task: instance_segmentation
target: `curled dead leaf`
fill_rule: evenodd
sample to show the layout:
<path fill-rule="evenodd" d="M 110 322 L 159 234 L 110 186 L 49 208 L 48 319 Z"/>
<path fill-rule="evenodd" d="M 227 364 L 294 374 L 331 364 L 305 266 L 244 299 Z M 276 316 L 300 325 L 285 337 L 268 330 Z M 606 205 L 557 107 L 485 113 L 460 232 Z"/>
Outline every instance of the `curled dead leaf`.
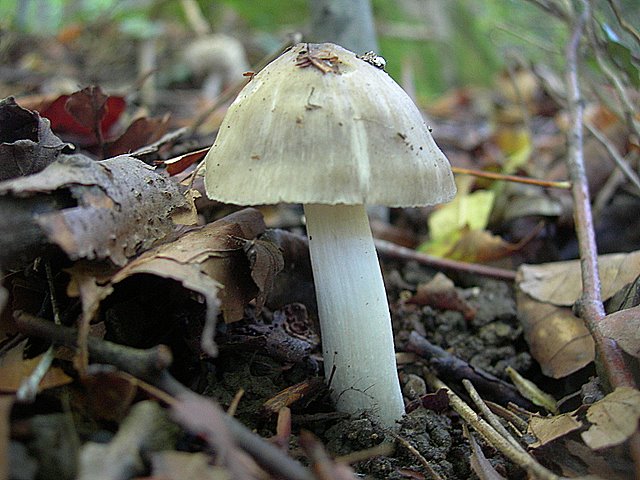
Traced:
<path fill-rule="evenodd" d="M 52 133 L 49 121 L 40 117 L 39 113 L 30 111 L 17 104 L 13 98 L 9 97 L 0 102 L 0 180 L 6 180 L 17 177 L 34 174 L 42 170 L 48 165 L 54 162 L 66 145 L 63 141 Z"/>
<path fill-rule="evenodd" d="M 150 247 L 173 231 L 174 226 L 169 214 L 185 206 L 186 202 L 177 185 L 141 161 L 129 156 L 121 156 L 97 162 L 81 155 L 77 155 L 64 158 L 50 165 L 40 173 L 7 181 L 0 183 L 0 196 L 4 197 L 7 209 L 13 203 L 15 209 L 27 210 L 21 220 L 37 225 L 46 242 L 60 247 L 71 259 L 108 260 L 119 266 L 124 265 L 127 259 Z M 38 202 L 48 205 L 48 198 L 55 192 L 64 192 L 68 198 L 64 208 L 37 209 Z M 10 218 L 0 214 L 0 227 L 9 230 L 13 228 Z M 30 211 L 22 206 L 25 202 L 29 205 L 35 204 Z"/>

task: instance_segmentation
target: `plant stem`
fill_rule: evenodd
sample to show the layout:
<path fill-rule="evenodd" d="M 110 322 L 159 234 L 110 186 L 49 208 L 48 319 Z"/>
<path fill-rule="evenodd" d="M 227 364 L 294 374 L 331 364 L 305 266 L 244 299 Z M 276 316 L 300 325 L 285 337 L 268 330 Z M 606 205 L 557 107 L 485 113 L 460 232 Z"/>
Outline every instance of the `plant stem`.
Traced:
<path fill-rule="evenodd" d="M 365 411 L 380 421 L 383 426 L 392 429 L 405 411 L 398 380 L 390 315 L 384 284 L 366 212 L 364 205 L 305 205 L 310 254 L 316 291 L 321 331 L 325 373 L 327 380 L 333 375 L 330 385 L 338 410 L 352 414 Z"/>
<path fill-rule="evenodd" d="M 454 174 L 460 174 L 471 175 L 476 177 L 520 183 L 534 185 L 542 187 L 547 187 L 563 189 L 571 189 L 571 183 L 567 181 L 551 181 L 519 176 L 502 174 L 498 173 L 452 166 L 452 170 Z"/>
<path fill-rule="evenodd" d="M 605 315 L 602 299 L 597 259 L 597 249 L 583 154 L 583 114 L 584 108 L 577 71 L 578 57 L 578 49 L 585 24 L 590 14 L 590 3 L 586 0 L 582 0 L 583 9 L 581 15 L 576 19 L 566 50 L 567 73 L 566 77 L 568 108 L 571 125 L 568 138 L 568 163 L 570 178 L 573 184 L 572 191 L 574 206 L 575 227 L 579 245 L 583 286 L 582 295 L 578 303 L 578 312 L 593 336 L 604 382 L 612 388 L 620 386 L 630 386 L 635 388 L 635 382 L 625 363 L 621 350 L 614 341 L 603 336 L 598 329 L 599 323 Z"/>

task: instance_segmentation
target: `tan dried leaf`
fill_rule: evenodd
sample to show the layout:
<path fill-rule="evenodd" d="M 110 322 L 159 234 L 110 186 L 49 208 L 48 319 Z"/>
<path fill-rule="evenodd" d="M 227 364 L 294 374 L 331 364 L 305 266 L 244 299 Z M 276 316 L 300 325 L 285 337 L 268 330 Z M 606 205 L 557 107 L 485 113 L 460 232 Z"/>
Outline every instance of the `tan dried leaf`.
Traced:
<path fill-rule="evenodd" d="M 536 416 L 532 416 L 529 422 L 529 432 L 537 438 L 537 441 L 530 446 L 533 448 L 538 448 L 550 442 L 566 435 L 581 428 L 582 424 L 573 416 L 573 412 L 549 417 Z"/>
<path fill-rule="evenodd" d="M 640 391 L 629 387 L 619 387 L 599 401 L 590 406 L 587 412 L 587 420 L 593 425 L 586 431 L 581 434 L 584 441 L 591 449 L 598 449 L 620 444 L 629 438 L 637 429 L 638 421 L 640 417 Z"/>
<path fill-rule="evenodd" d="M 539 265 L 523 265 L 519 268 L 516 283 L 518 288 L 517 293 L 518 315 L 523 326 L 526 340 L 535 359 L 540 363 L 543 373 L 554 378 L 562 378 L 576 371 L 593 361 L 595 352 L 593 341 L 582 320 L 574 316 L 569 308 L 581 296 L 582 284 L 579 260 L 564 262 L 558 262 Z M 618 254 L 604 255 L 598 258 L 603 299 L 608 299 L 624 286 L 636 278 L 640 269 L 640 250 L 627 254 Z"/>
<path fill-rule="evenodd" d="M 553 378 L 562 378 L 578 370 L 594 360 L 595 350 L 593 340 L 583 321 L 572 314 L 571 309 L 540 302 L 534 300 L 519 289 L 516 294 L 519 321 L 523 326 L 525 339 L 532 355 L 539 363 L 544 374 Z"/>
<path fill-rule="evenodd" d="M 582 290 L 582 283 L 579 260 L 563 261 L 538 265 L 522 265 L 519 270 L 520 277 L 518 288 L 534 299 L 560 306 L 570 306 L 580 297 Z M 640 271 L 640 250 L 631 253 L 603 255 L 598 257 L 598 262 L 602 291 L 602 296 L 605 301 L 615 294 L 621 288 L 635 279 Z"/>
<path fill-rule="evenodd" d="M 626 353 L 640 359 L 640 306 L 635 307 L 615 312 L 606 316 L 599 324 L 599 328 L 604 336 L 614 339 Z"/>

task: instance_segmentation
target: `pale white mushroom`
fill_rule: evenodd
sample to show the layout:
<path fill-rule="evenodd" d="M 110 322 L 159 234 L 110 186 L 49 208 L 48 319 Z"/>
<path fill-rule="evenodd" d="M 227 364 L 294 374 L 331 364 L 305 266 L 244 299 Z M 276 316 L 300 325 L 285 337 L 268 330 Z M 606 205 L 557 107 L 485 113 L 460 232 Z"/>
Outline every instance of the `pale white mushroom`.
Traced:
<path fill-rule="evenodd" d="M 283 202 L 304 204 L 321 330 L 325 374 L 327 379 L 333 374 L 331 386 L 338 410 L 350 413 L 366 412 L 387 427 L 392 427 L 405 411 L 397 375 L 390 315 L 384 286 L 364 204 L 403 207 L 437 204 L 451 199 L 456 192 L 449 163 L 433 140 L 419 111 L 407 95 L 382 68 L 383 60 L 370 53 L 361 57 L 336 45 L 302 43 L 291 48 L 253 77 L 230 107 L 213 146 L 206 159 L 206 187 L 208 196 L 219 201 L 244 205 L 271 204 Z"/>

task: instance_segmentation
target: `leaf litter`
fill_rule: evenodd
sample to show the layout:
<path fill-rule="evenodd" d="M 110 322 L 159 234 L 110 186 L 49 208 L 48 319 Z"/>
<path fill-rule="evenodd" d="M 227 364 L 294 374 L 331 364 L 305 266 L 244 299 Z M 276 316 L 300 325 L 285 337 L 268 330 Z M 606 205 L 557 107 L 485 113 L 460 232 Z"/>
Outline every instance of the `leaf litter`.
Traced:
<path fill-rule="evenodd" d="M 125 170 L 132 178 L 153 178 L 156 189 L 163 181 L 157 180 L 150 169 L 121 156 L 104 162 L 119 160 L 122 174 L 117 167 L 88 175 L 88 180 L 78 172 L 100 170 L 105 164 L 76 159 L 81 167 L 65 174 L 64 169 L 48 171 L 68 178 L 59 184 L 45 182 L 29 187 L 29 176 L 15 182 L 25 188 L 3 190 L 5 199 L 42 199 L 65 191 L 65 207 L 32 216 L 48 242 L 57 246 L 73 283 L 64 309 L 69 321 L 80 327 L 79 345 L 88 351 L 77 371 L 95 377 L 89 358 L 89 333 L 112 338 L 117 327 L 125 330 L 139 322 L 142 332 L 140 339 L 124 334 L 117 338 L 134 345 L 165 329 L 166 336 L 175 336 L 176 328 L 166 328 L 166 319 L 175 313 L 165 309 L 165 300 L 177 301 L 178 296 L 204 308 L 186 312 L 198 312 L 206 321 L 196 322 L 194 357 L 203 361 L 198 364 L 205 373 L 186 373 L 183 359 L 177 358 L 172 371 L 197 390 L 215 396 L 223 406 L 238 398 L 240 416 L 267 437 L 273 433 L 273 418 L 265 419 L 254 405 L 265 405 L 265 400 L 286 398 L 284 403 L 268 404 L 292 409 L 290 415 L 278 415 L 278 432 L 292 432 L 286 437 L 296 443 L 301 425 L 320 436 L 320 441 L 308 435 L 303 442 L 307 456 L 318 468 L 349 476 L 347 468 L 337 467 L 324 451 L 326 445 L 332 453 L 375 448 L 386 435 L 365 419 L 345 420 L 330 416 L 335 413 L 325 400 L 314 395 L 298 395 L 310 387 L 309 365 L 274 348 L 282 330 L 299 335 L 279 309 L 301 299 L 310 312 L 305 322 L 314 323 L 315 307 L 307 294 L 299 290 L 312 285 L 309 274 L 297 268 L 303 256 L 275 241 L 254 210 L 213 222 L 226 207 L 213 206 L 213 215 L 191 196 L 189 208 L 179 187 L 168 195 L 172 200 L 165 204 L 131 180 L 120 193 L 104 179 L 113 173 L 113 185 L 123 182 Z M 399 346 L 404 346 L 411 331 L 417 331 L 448 353 L 460 358 L 465 367 L 477 372 L 489 372 L 503 382 L 507 365 L 533 376 L 542 386 L 548 379 L 537 372 L 525 349 L 522 332 L 509 286 L 451 273 L 452 283 L 435 289 L 446 301 L 420 298 L 435 272 L 424 268 L 384 261 L 387 272 L 394 278 L 388 294 L 398 300 L 392 307 Z M 144 155 L 145 162 L 163 165 L 167 158 L 176 158 L 174 174 L 198 158 L 198 152 L 172 151 L 176 137 L 167 133 L 171 119 L 139 119 L 123 130 L 119 120 L 126 119 L 124 97 L 109 95 L 94 87 L 52 102 L 57 110 L 50 110 L 54 133 L 99 157 L 126 153 L 150 143 L 161 143 Z M 458 209 L 455 223 L 445 215 L 442 223 L 454 225 L 448 243 L 441 243 L 440 250 L 452 257 L 468 261 L 502 261 L 508 263 L 519 255 L 536 257 L 535 243 L 519 242 L 533 231 L 536 238 L 546 230 L 534 231 L 542 216 L 546 226 L 563 217 L 562 202 L 552 195 L 537 195 L 538 203 L 516 190 L 504 215 L 516 223 L 526 219 L 527 235 L 507 241 L 507 229 L 495 236 L 496 213 L 503 190 L 479 181 L 469 187 L 465 210 L 485 213 L 466 216 Z M 518 314 L 545 311 L 550 318 L 560 312 L 558 323 L 548 321 L 547 329 L 536 333 L 544 341 L 557 340 L 547 359 L 540 357 L 543 373 L 567 379 L 566 386 L 552 388 L 557 399 L 578 385 L 584 373 L 572 373 L 588 364 L 592 350 L 587 336 L 571 326 L 569 307 L 577 297 L 568 285 L 581 292 L 576 277 L 565 274 L 565 265 L 523 287 L 522 293 L 544 303 L 526 303 L 518 299 Z M 542 438 L 552 438 L 587 466 L 587 472 L 610 477 L 604 466 L 620 458 L 610 452 L 609 444 L 624 440 L 615 436 L 616 418 L 636 418 L 634 395 L 616 397 L 553 418 L 557 424 L 550 432 L 537 431 Z M 448 478 L 469 478 L 469 447 L 459 432 L 459 419 L 421 404 L 404 419 L 400 434 L 410 438 L 422 457 Z M 477 134 L 471 138 L 460 131 L 451 137 L 464 152 L 474 149 L 484 168 L 499 164 L 502 172 L 523 171 L 534 176 L 541 171 L 538 162 L 546 159 L 548 152 L 538 150 L 540 142 L 519 125 L 512 129 L 513 109 L 499 115 L 498 130 L 493 137 Z M 243 453 L 246 447 L 234 444 L 234 434 L 211 439 L 219 461 L 216 469 L 205 469 L 211 457 L 200 453 L 151 453 L 152 474 L 178 470 L 192 459 L 204 478 L 223 477 L 236 467 L 224 461 L 223 452 Z M 396 454 L 366 458 L 357 467 L 376 478 L 397 478 L 398 474 L 423 479 L 423 470 L 416 458 L 396 444 Z M 111 455 L 113 462 L 139 467 L 144 433 L 154 431 L 145 420 L 136 420 L 131 429 L 124 423 L 106 428 L 114 439 L 126 425 L 132 444 L 119 438 L 109 443 L 115 452 L 124 445 L 130 450 L 121 457 Z M 509 108 L 522 100 L 535 116 L 550 106 L 539 103 L 539 86 L 526 68 L 516 78 L 518 90 L 515 96 L 504 86 L 509 84 L 507 77 L 501 79 L 500 93 L 515 97 L 510 99 Z M 221 432 L 222 410 L 215 413 L 187 402 L 187 417 L 177 423 Z M 522 478 L 523 474 L 478 440 L 493 467 L 484 464 L 484 475 Z M 225 338 L 221 333 L 241 325 L 249 348 L 247 355 L 233 347 L 217 350 L 213 338 Z M 610 314 L 609 336 L 623 342 L 630 337 L 622 325 L 635 313 Z M 137 287 L 153 299 L 142 305 L 148 310 L 156 300 L 159 308 L 146 315 L 133 303 L 122 300 Z M 123 417 L 131 411 L 131 388 L 112 388 L 122 402 L 113 406 Z M 403 364 L 402 378 L 425 376 L 422 363 Z M 156 215 L 165 222 L 154 232 L 140 232 L 135 229 Z M 51 161 L 64 164 L 67 146 L 57 139 Z M 153 393 L 153 385 L 135 391 L 171 404 L 173 398 Z M 117 230 L 116 245 L 109 244 L 109 233 L 123 221 L 131 230 Z M 564 459 L 557 462 L 558 471 L 576 473 Z M 128 201 L 129 192 L 141 193 L 146 202 Z M 626 257 L 606 278 L 617 276 L 629 259 Z M 578 425 L 560 425 L 563 418 L 579 418 Z M 412 225 L 409 214 L 399 213 L 398 222 Z M 56 398 L 58 388 L 47 389 L 42 396 Z M 571 437 L 595 427 L 591 437 Z M 109 384 L 106 373 L 93 391 Z M 4 281 L 10 288 L 6 296 L 14 295 L 13 279 Z M 190 324 L 171 317 L 186 332 Z M 226 323 L 215 323 L 219 309 Z M 79 295 L 83 304 L 73 306 L 73 297 Z M 128 210 L 123 217 L 111 217 L 121 209 Z M 432 225 L 432 241 L 441 228 Z M 471 94 L 456 93 L 468 103 Z M 265 336 L 275 343 L 265 349 Z M 193 229 L 178 226 L 206 223 Z M 587 445 L 608 451 L 604 456 Z M 61 365 L 71 357 L 59 354 Z M 215 361 L 202 353 L 219 354 Z M 81 216 L 65 211 L 83 209 Z M 189 215 L 181 219 L 177 214 L 181 210 Z M 245 479 L 255 474 L 242 470 Z M 215 377 L 216 383 L 207 383 L 205 379 Z M 149 470 L 133 470 L 144 476 Z M 623 286 L 615 282 L 614 293 Z M 553 300 L 536 298 L 548 294 Z M 37 267 L 29 273 L 37 277 Z M 413 296 L 415 303 L 403 301 Z"/>

